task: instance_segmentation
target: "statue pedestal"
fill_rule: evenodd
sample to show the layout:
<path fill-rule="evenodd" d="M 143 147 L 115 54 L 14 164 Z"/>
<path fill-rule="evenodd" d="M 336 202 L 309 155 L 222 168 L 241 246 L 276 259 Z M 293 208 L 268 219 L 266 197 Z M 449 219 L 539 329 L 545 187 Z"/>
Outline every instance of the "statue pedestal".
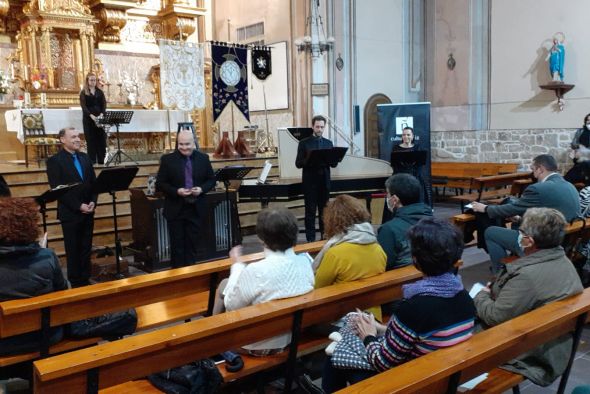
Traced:
<path fill-rule="evenodd" d="M 544 85 L 540 85 L 540 88 L 544 90 L 550 90 L 554 91 L 556 96 L 558 100 L 557 103 L 559 107 L 560 111 L 562 111 L 564 107 L 564 102 L 562 97 L 576 86 L 572 84 L 568 84 L 561 82 L 554 82 Z"/>

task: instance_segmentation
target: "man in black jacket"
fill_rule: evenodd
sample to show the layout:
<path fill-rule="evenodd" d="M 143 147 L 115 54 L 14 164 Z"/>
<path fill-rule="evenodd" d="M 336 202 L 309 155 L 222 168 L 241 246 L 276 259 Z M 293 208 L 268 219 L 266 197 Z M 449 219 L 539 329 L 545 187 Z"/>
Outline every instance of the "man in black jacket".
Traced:
<path fill-rule="evenodd" d="M 47 160 L 47 174 L 49 183 L 52 188 L 73 183 L 81 183 L 81 185 L 68 192 L 58 200 L 58 218 L 61 223 L 67 262 L 67 274 L 72 287 L 77 287 L 89 284 L 91 269 L 90 259 L 94 221 L 94 213 L 97 199 L 97 195 L 92 193 L 92 187 L 96 179 L 94 170 L 89 156 L 80 151 L 80 132 L 73 128 L 60 129 L 58 136 L 63 145 L 61 151 Z"/>
<path fill-rule="evenodd" d="M 333 147 L 332 141 L 322 137 L 326 123 L 326 119 L 320 115 L 315 115 L 312 120 L 313 135 L 300 141 L 296 158 L 296 167 L 302 169 L 302 182 L 305 206 L 305 224 L 306 238 L 308 242 L 314 242 L 316 237 L 315 224 L 316 209 L 318 212 L 319 230 L 323 236 L 323 210 L 329 198 L 330 190 L 330 167 L 323 165 L 317 166 L 308 162 L 309 156 L 311 151 L 319 149 L 329 149 Z"/>
<path fill-rule="evenodd" d="M 181 131 L 177 137 L 178 149 L 172 153 L 162 156 L 156 182 L 157 189 L 165 194 L 164 215 L 167 220 L 170 239 L 172 266 L 176 268 L 192 264 L 198 261 L 197 248 L 200 239 L 199 228 L 200 219 L 204 213 L 204 195 L 214 187 L 216 182 L 214 173 L 208 156 L 196 150 L 193 134 L 189 131 Z"/>

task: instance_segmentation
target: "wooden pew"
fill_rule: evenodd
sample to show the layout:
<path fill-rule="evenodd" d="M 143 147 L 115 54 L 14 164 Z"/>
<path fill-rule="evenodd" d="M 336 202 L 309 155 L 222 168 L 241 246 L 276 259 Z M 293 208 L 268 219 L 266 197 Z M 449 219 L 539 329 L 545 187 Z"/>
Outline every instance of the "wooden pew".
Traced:
<path fill-rule="evenodd" d="M 461 205 L 462 213 L 463 211 L 465 202 L 476 201 L 486 201 L 506 197 L 518 193 L 522 193 L 524 182 L 520 182 L 513 186 L 514 181 L 531 180 L 531 172 L 515 172 L 517 173 L 480 177 L 472 179 L 472 189 L 477 190 L 474 192 L 451 197 L 451 200 L 458 201 Z"/>
<path fill-rule="evenodd" d="M 187 319 L 203 313 L 210 314 L 213 306 L 215 291 L 220 280 L 229 275 L 231 260 L 227 258 L 206 263 L 78 288 L 70 289 L 32 298 L 8 301 L 0 303 L 0 338 L 5 338 L 25 333 L 40 331 L 45 339 L 40 351 L 17 355 L 0 357 L 0 368 L 46 356 L 50 354 L 56 354 L 97 343 L 100 338 L 92 338 L 79 340 L 67 339 L 53 346 L 48 347 L 48 335 L 50 328 L 110 312 L 121 311 L 135 306 L 138 314 L 138 330 L 143 330 Z M 320 241 L 296 246 L 295 252 L 317 253 L 326 241 Z M 242 261 L 251 262 L 264 258 L 264 252 L 244 256 Z"/>
<path fill-rule="evenodd" d="M 107 343 L 34 362 L 34 389 L 36 393 L 73 392 L 77 393 L 86 392 L 92 393 L 111 386 L 110 392 L 122 392 L 122 387 L 112 387 L 149 374 L 184 364 L 286 332 L 292 331 L 292 339 L 287 359 L 287 382 L 291 380 L 300 341 L 300 331 L 316 324 L 334 321 L 355 308 L 366 308 L 376 304 L 381 304 L 401 297 L 401 284 L 421 278 L 421 273 L 412 267 L 408 266 L 366 279 L 329 286 L 298 297 L 272 301 L 213 316 L 183 324 L 125 338 L 118 341 Z M 126 383 L 125 392 L 133 392 L 134 383 Z M 139 381 L 139 385 L 143 390 L 146 384 Z"/>
<path fill-rule="evenodd" d="M 492 370 L 490 382 L 480 383 L 474 392 L 500 393 L 509 389 L 523 380 L 522 376 L 498 369 L 496 367 L 540 345 L 565 334 L 573 332 L 575 345 L 570 356 L 568 368 L 561 379 L 559 393 L 563 393 L 583 327 L 587 320 L 590 309 L 590 289 L 586 289 L 582 294 L 551 303 L 499 325 L 477 334 L 467 341 L 454 346 L 431 353 L 401 365 L 340 391 L 341 394 L 362 393 L 455 393 L 459 385 L 481 374 Z"/>
<path fill-rule="evenodd" d="M 472 189 L 472 179 L 477 177 L 497 175 L 516 172 L 518 168 L 518 164 L 514 163 L 477 163 L 455 162 L 431 162 L 431 176 L 433 180 L 433 187 L 453 188 L 457 190 Z"/>

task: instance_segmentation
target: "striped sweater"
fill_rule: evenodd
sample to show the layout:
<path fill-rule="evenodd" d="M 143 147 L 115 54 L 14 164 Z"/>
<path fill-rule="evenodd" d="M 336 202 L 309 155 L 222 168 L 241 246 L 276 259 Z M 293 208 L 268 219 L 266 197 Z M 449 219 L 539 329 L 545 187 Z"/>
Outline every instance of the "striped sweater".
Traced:
<path fill-rule="evenodd" d="M 431 352 L 440 348 L 445 348 L 466 340 L 472 336 L 474 325 L 475 309 L 473 301 L 466 291 L 462 290 L 451 298 L 419 295 L 407 300 L 402 301 L 389 322 L 384 336 L 377 338 L 373 336 L 366 337 L 364 341 L 367 351 L 368 362 L 378 371 L 383 371 L 410 360 Z"/>

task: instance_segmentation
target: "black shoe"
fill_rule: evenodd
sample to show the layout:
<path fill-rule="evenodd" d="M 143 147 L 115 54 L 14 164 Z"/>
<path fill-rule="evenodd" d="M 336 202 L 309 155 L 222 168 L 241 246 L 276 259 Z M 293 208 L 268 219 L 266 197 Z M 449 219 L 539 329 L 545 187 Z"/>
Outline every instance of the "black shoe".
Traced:
<path fill-rule="evenodd" d="M 227 351 L 220 354 L 225 359 L 225 369 L 229 372 L 237 372 L 241 370 L 244 366 L 243 360 L 240 355 L 231 351 Z"/>
<path fill-rule="evenodd" d="M 325 394 L 324 390 L 321 387 L 317 386 L 307 374 L 302 374 L 298 379 L 298 384 L 300 389 L 309 394 Z"/>

